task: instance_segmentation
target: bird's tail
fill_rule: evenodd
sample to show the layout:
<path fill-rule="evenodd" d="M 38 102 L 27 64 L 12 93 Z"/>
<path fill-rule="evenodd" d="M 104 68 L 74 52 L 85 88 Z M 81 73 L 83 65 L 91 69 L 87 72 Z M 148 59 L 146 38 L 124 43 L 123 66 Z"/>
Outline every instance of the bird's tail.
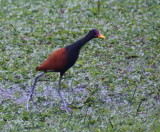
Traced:
<path fill-rule="evenodd" d="M 35 68 L 37 69 L 35 70 L 39 71 L 44 70 L 39 66 Z"/>

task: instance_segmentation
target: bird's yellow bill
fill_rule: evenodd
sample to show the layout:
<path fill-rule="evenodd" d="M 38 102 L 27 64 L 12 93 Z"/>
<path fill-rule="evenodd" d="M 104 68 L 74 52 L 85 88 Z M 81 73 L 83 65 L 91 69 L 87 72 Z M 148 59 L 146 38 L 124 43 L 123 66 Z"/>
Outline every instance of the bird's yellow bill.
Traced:
<path fill-rule="evenodd" d="M 99 36 L 98 34 L 98 38 L 102 38 L 105 39 L 106 37 L 100 34 Z"/>

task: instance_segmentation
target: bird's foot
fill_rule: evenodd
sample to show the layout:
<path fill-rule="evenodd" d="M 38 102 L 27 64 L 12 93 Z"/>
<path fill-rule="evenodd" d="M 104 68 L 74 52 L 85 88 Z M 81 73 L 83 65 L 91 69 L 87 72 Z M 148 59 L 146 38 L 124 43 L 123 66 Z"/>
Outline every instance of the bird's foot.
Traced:
<path fill-rule="evenodd" d="M 30 93 L 28 98 L 27 100 L 27 104 L 26 107 L 28 112 L 29 110 L 29 101 L 31 101 L 31 99 L 33 103 L 33 101 L 32 94 Z"/>
<path fill-rule="evenodd" d="M 33 100 L 32 94 L 33 95 L 31 92 L 29 93 L 28 102 L 32 100 Z"/>
<path fill-rule="evenodd" d="M 61 107 L 61 110 L 65 110 L 67 113 L 72 112 L 73 112 L 73 110 L 67 106 L 63 106 L 65 107 Z"/>
<path fill-rule="evenodd" d="M 33 105 L 37 107 L 39 106 L 34 102 L 33 98 L 32 93 L 31 93 L 28 98 L 27 103 L 27 107 L 26 105 L 28 111 L 29 109 L 29 102 L 32 101 Z"/>

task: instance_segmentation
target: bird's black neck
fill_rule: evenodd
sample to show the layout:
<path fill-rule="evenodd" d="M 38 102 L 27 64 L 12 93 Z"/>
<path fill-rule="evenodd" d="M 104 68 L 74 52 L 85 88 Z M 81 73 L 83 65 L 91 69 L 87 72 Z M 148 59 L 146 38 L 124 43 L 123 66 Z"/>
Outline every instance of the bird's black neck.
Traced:
<path fill-rule="evenodd" d="M 83 38 L 74 43 L 74 45 L 75 45 L 80 48 L 93 38 L 87 36 Z"/>
<path fill-rule="evenodd" d="M 73 66 L 78 58 L 79 52 L 83 45 L 84 45 L 93 38 L 94 37 L 92 37 L 88 35 L 83 38 L 79 40 L 72 44 L 65 47 L 67 52 L 67 61 L 68 59 L 66 67 L 62 70 L 64 71 L 60 73 L 62 74 L 65 73 L 66 69 L 67 70 L 72 66 Z"/>
<path fill-rule="evenodd" d="M 80 50 L 82 47 L 84 45 L 89 41 L 92 39 L 93 39 L 93 38 L 89 36 L 85 36 L 85 37 L 81 39 L 70 45 L 68 46 L 73 47 L 74 47 L 78 50 Z"/>

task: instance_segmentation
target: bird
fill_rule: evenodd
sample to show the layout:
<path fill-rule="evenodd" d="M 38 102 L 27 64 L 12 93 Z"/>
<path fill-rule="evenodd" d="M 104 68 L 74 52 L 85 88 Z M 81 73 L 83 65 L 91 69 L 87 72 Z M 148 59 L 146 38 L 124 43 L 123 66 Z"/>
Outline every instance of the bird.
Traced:
<path fill-rule="evenodd" d="M 89 41 L 94 38 L 100 38 L 105 39 L 106 37 L 101 34 L 100 33 L 97 29 L 93 29 L 89 31 L 87 35 L 86 35 L 81 39 L 72 44 L 65 46 L 67 47 L 61 48 L 59 49 L 50 54 L 48 58 L 40 65 L 35 69 L 38 71 L 43 71 L 39 75 L 35 77 L 29 96 L 28 101 L 33 101 L 33 97 L 34 89 L 39 78 L 43 76 L 45 73 L 50 72 L 59 72 L 60 74 L 59 79 L 57 85 L 57 91 L 62 101 L 64 108 L 68 111 L 69 108 L 68 107 L 65 100 L 62 95 L 61 92 L 61 81 L 63 76 L 65 72 L 73 66 L 76 62 L 78 58 L 81 48 Z"/>

